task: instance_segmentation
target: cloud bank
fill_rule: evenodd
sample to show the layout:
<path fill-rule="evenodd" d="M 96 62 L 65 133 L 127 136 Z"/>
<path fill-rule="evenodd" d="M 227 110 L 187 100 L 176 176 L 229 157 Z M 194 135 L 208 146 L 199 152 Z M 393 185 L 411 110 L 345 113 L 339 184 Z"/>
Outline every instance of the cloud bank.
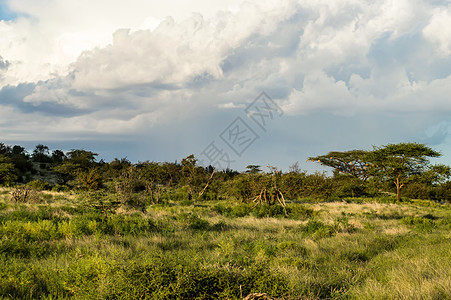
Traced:
<path fill-rule="evenodd" d="M 325 1 L 236 1 L 226 7 L 214 1 L 206 7 L 199 2 L 192 4 L 200 13 L 193 13 L 184 4 L 177 10 L 156 9 L 145 1 L 132 1 L 128 8 L 104 1 L 81 2 L 20 0 L 9 2 L 11 9 L 23 15 L 13 20 L 0 22 L 0 97 L 1 117 L 0 128 L 3 138 L 9 140 L 31 139 L 38 137 L 53 140 L 64 138 L 118 138 L 132 135 L 137 137 L 175 134 L 177 128 L 189 132 L 206 126 L 205 121 L 219 132 L 224 124 L 215 124 L 215 120 L 232 118 L 262 91 L 266 91 L 284 110 L 287 120 L 275 131 L 292 139 L 306 139 L 306 134 L 298 134 L 296 127 L 301 118 L 311 119 L 313 115 L 322 118 L 324 126 L 345 127 L 346 118 L 365 124 L 364 116 L 377 124 L 361 125 L 368 129 L 359 145 L 392 142 L 396 139 L 421 139 L 435 143 L 439 138 L 444 148 L 448 150 L 450 121 L 451 105 L 451 11 L 448 1 L 380 1 L 373 3 L 361 0 Z M 193 144 L 210 142 L 202 134 L 192 133 Z M 80 20 L 77 7 L 88 13 L 85 20 Z M 327 124 L 331 116 L 336 116 L 338 124 Z M 429 134 L 438 124 L 442 124 L 438 133 Z M 346 147 L 337 142 L 336 148 Z M 378 120 L 385 120 L 385 124 L 378 124 Z M 389 127 L 386 120 L 394 120 Z M 369 138 L 381 134 L 386 137 Z M 410 125 L 417 133 L 408 130 Z"/>

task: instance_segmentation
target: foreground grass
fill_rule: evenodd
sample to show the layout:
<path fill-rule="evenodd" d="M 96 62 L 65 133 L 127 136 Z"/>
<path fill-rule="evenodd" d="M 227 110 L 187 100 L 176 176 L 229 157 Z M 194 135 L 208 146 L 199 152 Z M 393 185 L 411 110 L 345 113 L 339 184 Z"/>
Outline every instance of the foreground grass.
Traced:
<path fill-rule="evenodd" d="M 58 298 L 103 299 L 238 299 L 258 291 L 281 299 L 451 299 L 451 215 L 449 206 L 425 202 L 401 204 L 361 203 L 346 202 L 290 204 L 288 219 L 280 211 L 267 208 L 252 211 L 250 206 L 223 202 L 204 202 L 197 205 L 174 203 L 150 207 L 145 213 L 122 208 L 118 214 L 103 214 L 85 206 L 83 200 L 59 194 L 44 197 L 44 203 L 28 204 L 10 203 L 7 193 L 0 194 L 0 299 L 53 299 Z"/>

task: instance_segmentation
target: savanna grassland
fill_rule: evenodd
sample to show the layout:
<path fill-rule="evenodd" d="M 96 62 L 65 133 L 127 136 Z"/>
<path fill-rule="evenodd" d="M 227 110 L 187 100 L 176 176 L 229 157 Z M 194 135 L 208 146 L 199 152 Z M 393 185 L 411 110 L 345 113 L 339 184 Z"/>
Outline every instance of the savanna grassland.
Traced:
<path fill-rule="evenodd" d="M 262 299 L 451 299 L 451 210 L 449 204 L 441 204 L 427 200 L 407 200 L 399 203 L 394 196 L 382 198 L 348 198 L 326 202 L 308 199 L 288 202 L 286 206 L 287 216 L 280 205 L 269 206 L 226 200 L 181 201 L 169 200 L 137 210 L 126 206 L 111 206 L 103 200 L 109 196 L 98 192 L 62 192 L 34 191 L 28 202 L 12 201 L 11 188 L 1 188 L 0 194 L 0 299 L 206 299 L 257 299 L 255 293 L 260 293 Z"/>

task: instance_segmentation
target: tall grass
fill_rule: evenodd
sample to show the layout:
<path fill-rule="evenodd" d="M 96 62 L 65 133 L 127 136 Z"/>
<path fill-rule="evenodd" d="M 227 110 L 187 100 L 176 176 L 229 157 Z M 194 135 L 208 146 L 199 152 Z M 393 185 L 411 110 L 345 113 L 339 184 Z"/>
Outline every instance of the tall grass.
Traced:
<path fill-rule="evenodd" d="M 292 203 L 287 207 L 289 217 L 284 217 L 283 211 L 268 207 L 253 208 L 245 204 L 214 201 L 206 201 L 199 205 L 180 205 L 174 202 L 149 207 L 145 212 L 121 208 L 119 213 L 106 213 L 85 205 L 82 199 L 53 197 L 48 205 L 12 203 L 4 196 L 0 201 L 0 298 L 7 299 L 238 299 L 257 292 L 284 299 L 451 299 L 451 269 L 450 208 L 446 205 L 419 206 L 413 203 L 356 203 L 352 202 Z"/>

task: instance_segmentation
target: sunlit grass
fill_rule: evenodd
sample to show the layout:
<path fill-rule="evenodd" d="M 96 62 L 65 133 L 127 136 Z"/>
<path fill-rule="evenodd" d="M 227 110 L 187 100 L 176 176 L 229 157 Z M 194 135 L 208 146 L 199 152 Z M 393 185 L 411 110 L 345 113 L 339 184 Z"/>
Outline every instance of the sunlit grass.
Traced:
<path fill-rule="evenodd" d="M 0 197 L 0 262 L 4 267 L 0 269 L 0 298 L 10 299 L 59 298 L 94 299 L 108 298 L 113 299 L 237 299 L 250 293 L 259 292 L 286 299 L 443 299 L 451 297 L 451 235 L 451 215 L 449 205 L 417 205 L 413 203 L 333 202 L 290 204 L 294 214 L 286 218 L 276 210 L 256 214 L 245 206 L 229 202 L 201 202 L 185 205 L 175 202 L 148 207 L 145 212 L 124 207 L 119 208 L 117 214 L 106 214 L 87 208 L 76 194 L 63 199 L 60 193 L 49 199 L 49 204 L 12 203 L 4 192 Z M 276 217 L 264 217 L 273 212 Z"/>

